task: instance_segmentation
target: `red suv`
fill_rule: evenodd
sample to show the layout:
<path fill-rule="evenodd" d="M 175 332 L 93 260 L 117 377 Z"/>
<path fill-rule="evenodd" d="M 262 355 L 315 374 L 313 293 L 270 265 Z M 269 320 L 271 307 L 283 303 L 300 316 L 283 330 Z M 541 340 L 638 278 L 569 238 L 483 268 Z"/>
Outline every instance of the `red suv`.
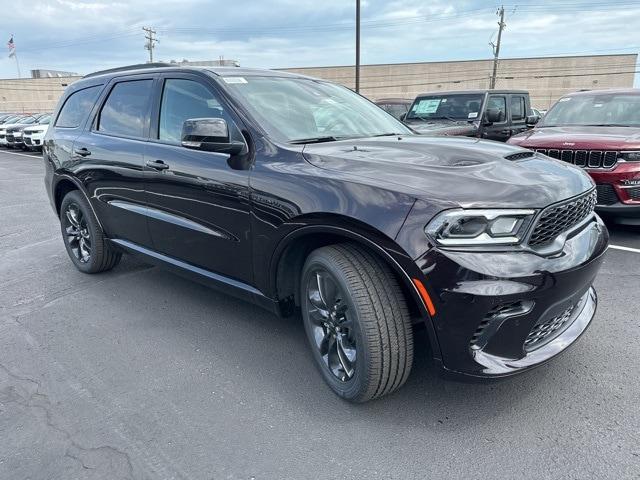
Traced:
<path fill-rule="evenodd" d="M 512 137 L 508 142 L 584 168 L 597 184 L 597 212 L 619 223 L 640 225 L 640 89 L 619 90 L 581 91 L 561 97 L 534 129 Z"/>

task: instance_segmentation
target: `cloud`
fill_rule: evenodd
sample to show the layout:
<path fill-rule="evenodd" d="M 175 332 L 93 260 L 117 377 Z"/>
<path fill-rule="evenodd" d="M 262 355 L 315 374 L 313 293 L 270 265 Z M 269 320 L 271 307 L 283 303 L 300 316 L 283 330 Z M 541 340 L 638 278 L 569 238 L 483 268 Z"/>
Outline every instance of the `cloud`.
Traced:
<path fill-rule="evenodd" d="M 231 3 L 219 0 L 141 0 L 135 1 L 17 0 L 2 12 L 2 26 L 6 39 L 13 33 L 23 71 L 36 68 L 70 70 L 82 73 L 118 65 L 144 62 L 147 58 L 141 26 L 148 25 L 157 29 L 159 41 L 154 57 L 164 60 L 177 59 L 205 60 L 223 57 L 239 60 L 243 66 L 269 67 L 347 65 L 354 62 L 354 2 L 346 0 L 325 0 L 321 2 L 305 0 L 238 1 Z M 497 29 L 495 10 L 483 0 L 459 0 L 455 2 L 440 0 L 367 0 L 362 3 L 362 63 L 389 63 L 489 58 L 492 52 L 488 42 Z M 634 53 L 630 47 L 640 45 L 640 29 L 631 28 L 630 19 L 640 18 L 640 7 L 614 0 L 608 10 L 594 10 L 586 4 L 559 4 L 546 0 L 508 9 L 502 51 L 504 57 L 562 54 L 574 52 L 613 53 Z M 16 73 L 14 60 L 3 56 L 0 60 L 0 78 L 14 77 Z"/>

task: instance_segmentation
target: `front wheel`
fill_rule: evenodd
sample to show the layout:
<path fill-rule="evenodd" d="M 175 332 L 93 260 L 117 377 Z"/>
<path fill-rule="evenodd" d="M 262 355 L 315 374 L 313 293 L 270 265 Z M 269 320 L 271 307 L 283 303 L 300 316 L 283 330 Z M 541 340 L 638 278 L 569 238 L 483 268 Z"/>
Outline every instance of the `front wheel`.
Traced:
<path fill-rule="evenodd" d="M 395 277 L 387 265 L 366 250 L 352 244 L 339 244 L 320 248 L 309 255 L 303 268 L 301 284 L 301 304 L 306 333 L 316 362 L 325 380 L 335 393 L 344 399 L 355 402 L 364 402 L 391 393 L 404 384 L 410 372 L 413 359 L 413 335 L 406 301 Z"/>

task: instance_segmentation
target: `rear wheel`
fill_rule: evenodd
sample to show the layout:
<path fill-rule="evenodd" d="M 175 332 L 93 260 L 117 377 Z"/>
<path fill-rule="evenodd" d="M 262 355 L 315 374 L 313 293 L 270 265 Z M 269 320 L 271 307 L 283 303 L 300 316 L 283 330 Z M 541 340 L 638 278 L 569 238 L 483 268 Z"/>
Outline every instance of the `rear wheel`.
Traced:
<path fill-rule="evenodd" d="M 118 264 L 121 258 L 121 253 L 115 250 L 108 244 L 105 236 L 87 200 L 79 191 L 75 190 L 67 193 L 61 204 L 60 215 L 61 230 L 67 252 L 75 266 L 84 273 L 96 273 L 112 269 Z"/>
<path fill-rule="evenodd" d="M 307 259 L 303 268 L 301 287 L 301 297 L 303 320 L 314 358 L 325 380 L 336 394 L 349 401 L 364 402 L 388 394 L 403 385 L 410 373 L 413 357 L 413 339 L 410 319 L 405 299 L 395 277 L 387 265 L 366 250 L 350 244 L 340 244 L 321 248 L 311 253 Z"/>

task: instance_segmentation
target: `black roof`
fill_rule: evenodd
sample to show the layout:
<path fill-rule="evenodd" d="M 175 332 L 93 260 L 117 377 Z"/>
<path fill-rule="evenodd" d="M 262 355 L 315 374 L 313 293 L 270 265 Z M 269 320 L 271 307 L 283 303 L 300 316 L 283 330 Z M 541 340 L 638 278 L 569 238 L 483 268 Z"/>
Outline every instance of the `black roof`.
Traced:
<path fill-rule="evenodd" d="M 191 65 L 182 65 L 170 63 L 163 63 L 158 62 L 154 63 L 136 64 L 94 72 L 86 75 L 82 78 L 90 78 L 100 76 L 112 76 L 116 74 L 130 74 L 146 72 L 150 70 L 154 73 L 164 71 L 169 69 L 183 71 L 206 71 L 218 76 L 254 76 L 258 75 L 263 76 L 304 78 L 312 78 L 304 75 L 281 71 L 238 67 L 197 66 Z"/>
<path fill-rule="evenodd" d="M 419 94 L 417 97 L 425 96 L 430 95 L 441 95 L 464 94 L 484 94 L 488 92 L 498 94 L 529 94 L 528 90 L 504 89 L 473 89 L 469 90 L 461 90 L 439 91 L 432 91 Z"/>

